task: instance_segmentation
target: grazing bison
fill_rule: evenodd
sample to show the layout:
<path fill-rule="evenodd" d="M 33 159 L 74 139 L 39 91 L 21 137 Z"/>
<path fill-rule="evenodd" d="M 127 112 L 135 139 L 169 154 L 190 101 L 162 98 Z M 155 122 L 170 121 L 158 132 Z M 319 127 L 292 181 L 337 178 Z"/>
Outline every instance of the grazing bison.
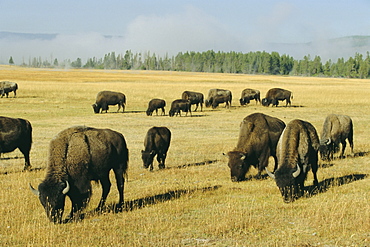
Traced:
<path fill-rule="evenodd" d="M 353 153 L 353 125 L 352 121 L 350 117 L 345 115 L 339 115 L 331 114 L 326 117 L 321 135 L 320 145 L 320 149 L 319 149 L 322 160 L 329 160 L 333 159 L 333 154 L 339 151 L 339 144 L 342 143 L 342 149 L 340 154 L 340 158 L 343 157 L 346 146 L 346 140 L 347 138 L 351 148 L 351 152 Z"/>
<path fill-rule="evenodd" d="M 165 100 L 161 99 L 153 99 L 149 101 L 148 106 L 146 113 L 147 116 L 152 116 L 154 110 L 156 111 L 156 115 L 158 115 L 158 109 L 162 109 L 162 115 L 165 115 L 165 111 L 164 106 L 165 108 L 166 104 Z"/>
<path fill-rule="evenodd" d="M 241 94 L 240 103 L 242 106 L 250 103 L 251 102 L 249 101 L 254 99 L 257 105 L 258 102 L 261 103 L 260 95 L 260 91 L 258 90 L 246 88 L 246 89 L 243 90 Z"/>
<path fill-rule="evenodd" d="M 155 155 L 157 155 L 157 158 L 159 169 L 165 168 L 165 161 L 167 154 L 168 149 L 170 145 L 171 133 L 169 129 L 165 127 L 153 127 L 148 130 L 144 142 L 145 150 L 142 150 L 142 157 L 144 169 L 150 167 L 150 171 L 154 170 L 153 169 L 153 160 Z"/>
<path fill-rule="evenodd" d="M 27 120 L 19 118 L 14 118 L 4 117 L 0 116 L 0 154 L 14 151 L 17 147 L 21 151 L 25 159 L 25 163 L 24 170 L 28 170 L 31 168 L 30 159 L 29 155 L 32 143 L 32 128 L 31 123 Z"/>
<path fill-rule="evenodd" d="M 262 100 L 262 105 L 268 107 L 271 103 L 273 107 L 274 106 L 278 106 L 278 101 L 282 101 L 286 100 L 286 106 L 289 104 L 291 107 L 291 100 L 293 97 L 292 92 L 284 89 L 278 88 L 271 88 L 266 94 L 265 98 L 263 99 Z"/>
<path fill-rule="evenodd" d="M 47 216 L 51 222 L 58 223 L 62 223 L 62 219 L 66 195 L 70 198 L 72 205 L 72 209 L 69 216 L 66 221 L 82 219 L 81 211 L 88 203 L 92 193 L 91 182 L 92 180 L 101 182 L 102 188 L 102 194 L 101 199 L 96 210 L 99 211 L 103 209 L 108 194 L 110 190 L 111 184 L 109 177 L 109 172 L 113 169 L 115 175 L 119 196 L 119 201 L 115 208 L 121 211 L 124 201 L 124 179 L 128 166 L 128 151 L 125 140 L 122 134 L 109 129 L 99 129 L 82 126 L 67 128 L 55 136 L 50 143 L 48 164 L 45 178 L 39 186 L 37 190 L 30 186 L 31 190 L 37 195 L 46 212 Z"/>
<path fill-rule="evenodd" d="M 8 81 L 1 81 L 0 84 L 0 93 L 2 98 L 5 94 L 8 99 L 9 92 L 13 92 L 14 93 L 14 97 L 16 97 L 16 92 L 18 88 L 18 87 L 17 83 L 12 82 Z"/>
<path fill-rule="evenodd" d="M 280 136 L 285 126 L 284 122 L 276 118 L 260 113 L 254 113 L 244 118 L 240 126 L 239 140 L 235 149 L 227 153 L 229 160 L 228 165 L 230 169 L 232 181 L 241 181 L 245 179 L 245 175 L 248 171 L 251 165 L 258 169 L 258 177 L 261 173 L 268 165 L 268 160 L 270 156 L 273 156 L 275 161 L 275 169 L 277 165 L 276 152 L 276 146 Z"/>
<path fill-rule="evenodd" d="M 202 111 L 204 99 L 204 95 L 202 93 L 189 91 L 184 91 L 182 94 L 182 99 L 189 100 L 190 102 L 190 106 L 195 104 L 196 106 L 195 110 L 193 111 L 197 111 L 198 107 L 199 104 L 200 106 Z"/>
<path fill-rule="evenodd" d="M 117 105 L 118 103 L 118 108 L 117 112 L 119 111 L 122 106 L 122 112 L 124 112 L 126 103 L 126 98 L 124 94 L 119 92 L 106 91 L 102 91 L 97 94 L 96 99 L 96 103 L 92 105 L 93 108 L 95 113 L 103 112 L 104 110 L 106 113 L 109 108 L 108 106 L 111 105 Z"/>
<path fill-rule="evenodd" d="M 169 112 L 169 116 L 171 117 L 175 116 L 180 115 L 181 118 L 181 111 L 186 112 L 186 116 L 185 114 L 186 117 L 189 111 L 191 117 L 192 115 L 190 105 L 190 101 L 188 100 L 180 99 L 176 99 L 178 100 L 174 100 L 171 104 L 171 108 Z"/>
<path fill-rule="evenodd" d="M 285 202 L 291 202 L 303 195 L 304 183 L 308 172 L 311 168 L 314 178 L 314 185 L 318 184 L 317 174 L 318 166 L 318 157 L 319 141 L 317 133 L 313 125 L 308 122 L 300 120 L 293 120 L 287 125 L 280 138 L 277 147 L 277 152 L 278 166 L 274 174 L 270 173 L 266 168 L 267 173 L 274 179 L 282 195 Z"/>
<path fill-rule="evenodd" d="M 226 103 L 226 107 L 231 106 L 232 98 L 232 94 L 230 90 L 218 89 L 210 89 L 208 93 L 208 97 L 205 102 L 206 107 L 210 107 L 211 105 L 214 109 L 215 108 L 221 103 Z M 215 100 L 216 102 L 214 103 Z"/>

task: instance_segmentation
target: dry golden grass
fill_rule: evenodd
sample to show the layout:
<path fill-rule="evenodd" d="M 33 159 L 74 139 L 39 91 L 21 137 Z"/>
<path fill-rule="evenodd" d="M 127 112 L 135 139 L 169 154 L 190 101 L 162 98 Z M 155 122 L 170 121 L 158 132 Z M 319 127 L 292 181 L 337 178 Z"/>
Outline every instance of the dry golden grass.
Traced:
<path fill-rule="evenodd" d="M 141 71 L 107 71 L 30 69 L 0 65 L 0 80 L 16 81 L 19 85 L 18 98 L 0 98 L 1 116 L 27 118 L 33 125 L 33 146 L 31 152 L 31 162 L 35 170 L 21 173 L 24 161 L 19 150 L 3 155 L 0 161 L 0 245 L 19 246 L 352 246 L 370 246 L 370 211 L 369 202 L 370 180 L 363 175 L 370 174 L 369 155 L 352 157 L 323 164 L 318 173 L 319 181 L 333 182 L 332 186 L 327 186 L 322 193 L 302 198 L 291 204 L 284 203 L 274 182 L 270 179 L 258 180 L 254 179 L 238 183 L 231 182 L 226 158 L 221 154 L 233 149 L 237 141 L 240 121 L 246 116 L 254 112 L 260 112 L 277 117 L 286 122 L 298 118 L 311 122 L 320 134 L 325 116 L 331 113 L 350 115 L 354 122 L 355 154 L 365 154 L 370 151 L 369 106 L 370 80 L 219 74 Z M 73 125 L 84 125 L 101 128 L 110 128 L 120 132 L 125 136 L 130 152 L 130 165 L 125 190 L 125 202 L 132 203 L 144 198 L 157 196 L 156 200 L 149 202 L 141 208 L 134 207 L 132 211 L 117 214 L 109 213 L 99 215 L 90 213 L 97 206 L 101 192 L 100 185 L 94 184 L 94 192 L 90 203 L 86 210 L 86 218 L 81 222 L 59 225 L 49 223 L 39 200 L 29 191 L 28 184 L 38 185 L 45 176 L 49 142 L 58 132 Z M 194 113 L 192 117 L 145 116 L 147 102 L 152 98 L 164 98 L 167 103 L 167 113 L 171 101 L 180 97 L 183 90 L 199 91 L 206 95 L 210 88 L 224 88 L 233 91 L 233 107 Z M 166 163 L 169 169 L 158 171 L 156 162 L 154 172 L 143 170 L 140 154 L 146 132 L 151 126 L 167 126 L 172 132 L 172 140 Z M 293 107 L 265 108 L 252 102 L 246 107 L 239 107 L 238 99 L 242 90 L 247 87 L 259 89 L 263 97 L 269 88 L 280 87 L 293 91 Z M 127 97 L 126 113 L 115 113 L 116 107 L 110 107 L 109 114 L 94 114 L 91 105 L 95 100 L 96 93 L 102 90 L 122 91 Z M 118 196 L 112 175 L 112 187 L 107 204 L 117 202 Z M 204 165 L 179 168 L 184 165 L 208 161 L 215 161 Z M 306 186 L 312 185 L 312 175 L 309 174 Z M 347 178 L 356 174 L 355 181 Z M 250 174 L 256 174 L 256 169 L 251 169 Z M 69 200 L 66 206 L 68 211 L 70 207 Z"/>

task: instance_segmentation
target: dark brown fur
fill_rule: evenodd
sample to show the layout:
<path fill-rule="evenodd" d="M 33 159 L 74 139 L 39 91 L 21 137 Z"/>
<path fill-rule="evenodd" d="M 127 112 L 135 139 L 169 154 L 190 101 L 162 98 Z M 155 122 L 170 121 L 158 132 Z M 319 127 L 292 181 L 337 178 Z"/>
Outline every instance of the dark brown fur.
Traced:
<path fill-rule="evenodd" d="M 95 113 L 103 112 L 104 110 L 106 113 L 109 108 L 109 105 L 118 105 L 118 109 L 117 111 L 118 113 L 120 109 L 122 106 L 122 112 L 124 112 L 126 103 L 126 96 L 122 93 L 118 92 L 106 91 L 102 91 L 97 94 L 96 99 L 96 103 L 92 105 Z"/>
<path fill-rule="evenodd" d="M 45 178 L 42 183 L 38 186 L 38 192 L 39 198 L 46 211 L 48 218 L 55 223 L 61 223 L 64 209 L 65 196 L 69 197 L 72 203 L 72 209 L 68 220 L 79 219 L 81 216 L 80 211 L 85 207 L 89 200 L 92 193 L 91 182 L 92 180 L 101 182 L 102 188 L 102 195 L 97 210 L 100 211 L 103 207 L 111 186 L 109 176 L 109 172 L 113 169 L 115 176 L 119 193 L 119 202 L 116 208 L 121 211 L 124 201 L 123 193 L 124 187 L 124 179 L 128 166 L 128 151 L 125 140 L 122 134 L 109 129 L 97 129 L 88 127 L 76 126 L 62 131 L 54 138 L 50 141 L 49 159 Z M 67 192 L 63 191 L 69 184 L 70 189 Z"/>
<path fill-rule="evenodd" d="M 259 102 L 260 104 L 261 102 L 260 95 L 260 91 L 258 90 L 246 88 L 242 91 L 240 100 L 239 100 L 241 105 L 245 105 L 250 103 L 250 100 L 255 100 L 256 104 Z"/>
<path fill-rule="evenodd" d="M 268 174 L 273 177 L 282 195 L 285 202 L 290 202 L 303 195 L 304 183 L 308 172 L 311 168 L 314 176 L 314 184 L 318 184 L 317 176 L 318 164 L 318 159 L 319 139 L 316 130 L 313 125 L 308 122 L 296 119 L 288 123 L 279 140 L 277 148 L 278 168 L 276 169 L 275 174 Z"/>
<path fill-rule="evenodd" d="M 205 102 L 206 107 L 214 106 L 214 104 L 216 108 L 220 102 L 221 103 L 226 102 L 226 106 L 231 106 L 232 96 L 232 94 L 230 90 L 220 89 L 210 89 L 208 93 L 208 97 Z M 214 102 L 215 97 L 219 95 L 224 97 L 218 99 L 218 103 L 213 104 Z M 223 102 L 220 101 L 222 101 L 223 100 Z"/>
<path fill-rule="evenodd" d="M 292 93 L 293 92 L 284 89 L 278 88 L 271 88 L 266 94 L 265 98 L 263 99 L 262 100 L 262 105 L 265 106 L 269 106 L 271 103 L 273 107 L 274 106 L 278 106 L 278 101 L 282 101 L 286 100 L 286 106 L 289 104 L 291 107 L 291 99 L 293 98 Z"/>
<path fill-rule="evenodd" d="M 171 104 L 171 108 L 169 112 L 169 116 L 171 117 L 175 116 L 180 115 L 181 118 L 181 111 L 186 112 L 186 116 L 185 114 L 186 117 L 189 111 L 191 117 L 192 115 L 190 106 L 190 102 L 189 100 L 181 99 L 176 99 L 178 100 L 174 100 Z"/>
<path fill-rule="evenodd" d="M 353 153 L 353 124 L 351 119 L 349 116 L 343 115 L 329 114 L 326 119 L 324 123 L 323 128 L 321 135 L 320 146 L 320 155 L 323 160 L 332 160 L 335 153 L 339 151 L 339 145 L 341 142 L 342 146 L 341 152 L 339 157 L 343 158 L 344 153 L 346 146 L 346 140 L 347 138 L 351 148 L 351 152 Z"/>
<path fill-rule="evenodd" d="M 14 151 L 17 147 L 21 151 L 25 159 L 25 163 L 24 170 L 29 170 L 31 167 L 29 155 L 32 144 L 32 128 L 31 123 L 27 120 L 18 118 L 0 117 L 0 153 L 6 153 Z"/>
<path fill-rule="evenodd" d="M 251 165 L 258 169 L 258 177 L 268 164 L 268 160 L 270 156 L 273 156 L 275 161 L 275 166 L 277 166 L 276 157 L 276 146 L 280 136 L 285 126 L 284 122 L 276 118 L 260 113 L 254 113 L 244 118 L 240 126 L 240 130 L 238 142 L 236 148 L 232 151 L 228 153 L 229 160 L 228 165 L 230 169 L 232 181 L 241 181 L 245 179 L 245 175 L 248 171 Z"/>
<path fill-rule="evenodd" d="M 0 93 L 2 98 L 5 94 L 8 99 L 9 92 L 13 92 L 14 93 L 14 97 L 16 97 L 16 92 L 18 88 L 18 87 L 17 83 L 12 82 L 8 81 L 1 81 L 0 84 Z"/>
<path fill-rule="evenodd" d="M 165 108 L 166 104 L 165 100 L 161 99 L 153 99 L 149 101 L 147 110 L 146 112 L 147 116 L 152 116 L 154 110 L 155 112 L 156 110 L 156 115 L 158 115 L 158 109 L 162 109 L 162 115 L 165 115 L 165 111 L 164 106 Z"/>
<path fill-rule="evenodd" d="M 151 172 L 153 169 L 153 160 L 156 154 L 157 158 L 159 169 L 165 168 L 165 161 L 167 154 L 168 149 L 170 145 L 171 138 L 171 134 L 170 130 L 166 127 L 153 127 L 148 130 L 144 142 L 145 150 L 142 150 L 142 157 L 144 169 L 150 167 Z"/>
<path fill-rule="evenodd" d="M 204 100 L 204 95 L 202 93 L 189 91 L 184 91 L 182 94 L 182 99 L 189 100 L 190 102 L 190 107 L 195 104 L 196 106 L 195 110 L 193 111 L 197 111 L 198 107 L 199 104 L 200 106 L 202 111 Z"/>

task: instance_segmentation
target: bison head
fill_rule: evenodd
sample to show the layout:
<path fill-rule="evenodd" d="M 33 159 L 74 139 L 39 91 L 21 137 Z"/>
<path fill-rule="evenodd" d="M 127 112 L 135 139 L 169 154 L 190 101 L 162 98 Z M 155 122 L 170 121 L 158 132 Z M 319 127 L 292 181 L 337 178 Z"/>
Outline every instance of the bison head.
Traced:
<path fill-rule="evenodd" d="M 320 145 L 319 150 L 321 158 L 324 161 L 329 161 L 333 159 L 333 154 L 339 151 L 339 147 L 338 145 L 334 145 L 336 144 L 330 140 L 332 139 L 330 138 L 323 141 L 320 141 Z"/>
<path fill-rule="evenodd" d="M 101 108 L 102 107 L 98 106 L 96 103 L 92 105 L 94 112 L 95 113 L 99 113 Z"/>
<path fill-rule="evenodd" d="M 207 98 L 205 101 L 205 105 L 206 107 L 210 107 L 211 106 L 213 102 L 212 98 L 208 100 Z"/>
<path fill-rule="evenodd" d="M 301 173 L 301 169 L 299 165 L 297 163 L 297 167 L 293 169 L 289 168 L 281 168 L 277 170 L 274 174 L 268 171 L 267 167 L 265 168 L 268 175 L 274 179 L 280 191 L 284 201 L 285 202 L 287 203 L 292 202 L 301 196 L 302 196 L 303 188 L 301 188 L 301 183 L 298 182 L 298 177 Z"/>
<path fill-rule="evenodd" d="M 227 153 L 227 155 L 229 159 L 228 165 L 230 169 L 231 175 L 231 179 L 233 182 L 237 182 L 242 181 L 245 179 L 245 175 L 248 171 L 250 166 L 246 161 L 247 161 L 247 154 L 243 152 L 237 151 L 232 151 Z"/>
<path fill-rule="evenodd" d="M 264 106 L 268 107 L 271 103 L 271 100 L 267 99 L 268 98 L 263 98 L 261 102 L 263 106 Z"/>
<path fill-rule="evenodd" d="M 156 152 L 154 150 L 150 151 L 146 151 L 142 150 L 142 155 L 143 167 L 147 169 L 150 165 L 150 170 L 154 169 L 153 168 L 153 165 L 152 165 L 154 157 L 156 154 Z"/>
<path fill-rule="evenodd" d="M 243 97 L 245 98 L 242 98 L 238 101 L 240 101 L 240 105 L 244 106 L 245 105 L 250 103 L 250 99 L 247 97 Z"/>
<path fill-rule="evenodd" d="M 54 223 L 62 223 L 62 218 L 64 210 L 65 197 L 68 192 L 70 188 L 68 181 L 66 182 L 60 182 L 54 183 L 56 182 L 43 181 L 39 186 L 37 190 L 30 186 L 31 189 L 34 194 L 38 195 L 40 201 L 43 206 L 50 221 Z"/>
<path fill-rule="evenodd" d="M 172 110 L 172 108 L 169 112 L 169 116 L 172 117 L 175 115 L 175 110 Z"/>

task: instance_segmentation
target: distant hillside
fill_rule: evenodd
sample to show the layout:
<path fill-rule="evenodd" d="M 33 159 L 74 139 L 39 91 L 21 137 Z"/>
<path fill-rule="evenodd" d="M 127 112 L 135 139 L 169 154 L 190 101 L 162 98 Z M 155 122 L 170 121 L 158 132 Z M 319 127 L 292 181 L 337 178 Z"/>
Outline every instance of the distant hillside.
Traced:
<path fill-rule="evenodd" d="M 19 39 L 26 40 L 51 40 L 56 38 L 57 34 L 49 34 L 31 33 L 22 33 L 8 32 L 4 32 L 0 31 L 0 39 L 14 39 L 21 40 Z"/>

